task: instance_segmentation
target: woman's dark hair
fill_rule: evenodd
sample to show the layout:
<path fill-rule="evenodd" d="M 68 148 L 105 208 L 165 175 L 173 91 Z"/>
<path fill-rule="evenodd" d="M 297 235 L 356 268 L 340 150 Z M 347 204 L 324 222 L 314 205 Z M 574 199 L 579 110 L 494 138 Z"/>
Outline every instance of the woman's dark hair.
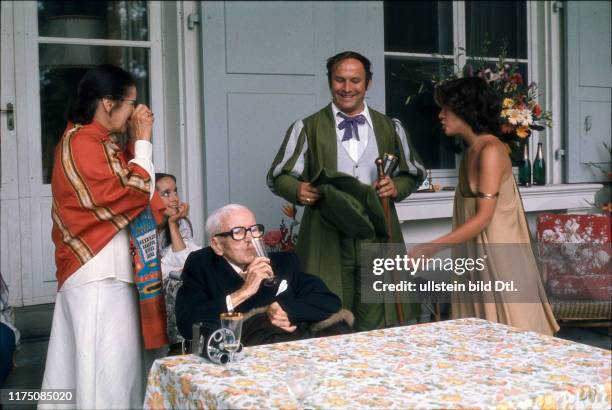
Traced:
<path fill-rule="evenodd" d="M 478 77 L 467 77 L 443 82 L 437 85 L 434 92 L 434 98 L 437 104 L 441 107 L 446 107 L 468 124 L 476 134 L 489 133 L 498 136 L 500 135 L 500 116 L 502 105 L 500 97 L 489 86 L 486 81 Z"/>
<path fill-rule="evenodd" d="M 366 86 L 372 78 L 371 65 L 370 60 L 361 54 L 353 51 L 344 51 L 333 56 L 328 59 L 326 64 L 328 81 L 329 86 L 331 87 L 332 77 L 332 72 L 335 65 L 344 60 L 352 58 L 357 60 L 361 62 L 364 67 L 366 78 Z"/>
<path fill-rule="evenodd" d="M 134 86 L 135 82 L 132 76 L 126 71 L 116 66 L 106 64 L 92 68 L 85 73 L 79 82 L 76 95 L 73 100 L 67 112 L 67 120 L 75 124 L 88 124 L 92 122 L 95 113 L 100 99 L 106 97 L 118 101 L 125 97 L 130 86 Z"/>
<path fill-rule="evenodd" d="M 155 173 L 155 181 L 158 181 L 164 178 L 171 178 L 176 184 L 176 178 L 174 175 L 165 173 Z"/>

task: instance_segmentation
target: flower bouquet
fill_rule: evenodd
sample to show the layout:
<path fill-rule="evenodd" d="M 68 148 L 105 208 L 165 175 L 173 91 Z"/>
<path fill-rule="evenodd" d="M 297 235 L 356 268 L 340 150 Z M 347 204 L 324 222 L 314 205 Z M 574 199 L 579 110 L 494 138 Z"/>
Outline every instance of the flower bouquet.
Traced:
<path fill-rule="evenodd" d="M 282 219 L 278 230 L 271 230 L 265 233 L 263 238 L 266 245 L 271 252 L 286 251 L 296 251 L 297 239 L 298 234 L 294 232 L 294 228 L 298 226 L 301 223 L 296 219 L 297 213 L 297 209 L 295 205 L 291 204 L 287 204 L 282 207 L 283 214 L 288 217 L 289 228 L 285 223 L 285 218 Z"/>
<path fill-rule="evenodd" d="M 520 160 L 525 142 L 530 137 L 532 130 L 541 131 L 552 126 L 552 114 L 548 111 L 543 111 L 537 100 L 538 94 L 537 85 L 534 81 L 525 87 L 521 74 L 516 71 L 516 64 L 507 64 L 503 53 L 498 60 L 496 72 L 486 69 L 476 74 L 486 80 L 502 99 L 501 124 L 501 133 L 500 137 L 506 144 L 513 160 Z"/>

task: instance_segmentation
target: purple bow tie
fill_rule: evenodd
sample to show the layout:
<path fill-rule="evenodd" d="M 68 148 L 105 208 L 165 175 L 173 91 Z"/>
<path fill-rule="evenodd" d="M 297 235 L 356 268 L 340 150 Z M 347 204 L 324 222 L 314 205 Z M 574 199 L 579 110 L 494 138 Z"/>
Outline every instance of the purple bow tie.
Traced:
<path fill-rule="evenodd" d="M 365 116 L 361 114 L 356 116 L 350 117 L 340 112 L 336 113 L 344 120 L 338 125 L 339 130 L 344 130 L 344 134 L 341 141 L 343 142 L 349 140 L 353 137 L 353 129 L 355 133 L 355 140 L 359 141 L 358 129 L 358 125 L 365 124 L 366 120 Z"/>

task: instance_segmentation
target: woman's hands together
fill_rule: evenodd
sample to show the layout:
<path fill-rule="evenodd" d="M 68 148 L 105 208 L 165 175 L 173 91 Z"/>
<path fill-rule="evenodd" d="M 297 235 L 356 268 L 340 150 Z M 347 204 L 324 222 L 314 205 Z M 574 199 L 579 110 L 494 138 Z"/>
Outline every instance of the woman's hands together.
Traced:
<path fill-rule="evenodd" d="M 185 202 L 179 204 L 177 208 L 170 208 L 172 207 L 167 208 L 166 212 L 168 216 L 168 223 L 177 223 L 179 219 L 187 217 L 189 212 L 189 204 Z"/>
<path fill-rule="evenodd" d="M 128 132 L 130 139 L 151 141 L 153 124 L 154 122 L 154 115 L 148 107 L 143 104 L 139 104 L 134 110 L 128 122 Z"/>

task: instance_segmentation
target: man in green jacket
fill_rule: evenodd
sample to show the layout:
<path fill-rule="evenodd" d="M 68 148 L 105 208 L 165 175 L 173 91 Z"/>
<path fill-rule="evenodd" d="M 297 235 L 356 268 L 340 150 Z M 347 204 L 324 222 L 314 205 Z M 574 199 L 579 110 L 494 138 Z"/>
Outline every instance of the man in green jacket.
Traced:
<path fill-rule="evenodd" d="M 297 250 L 304 271 L 321 277 L 332 291 L 341 297 L 344 306 L 355 314 L 357 330 L 368 330 L 396 324 L 399 319 L 393 304 L 370 304 L 361 302 L 361 285 L 360 247 L 362 243 L 388 241 L 387 237 L 376 235 L 370 238 L 361 238 L 325 218 L 321 212 L 322 206 L 330 207 L 313 180 L 323 173 L 327 175 L 348 174 L 359 182 L 373 187 L 380 198 L 390 198 L 392 234 L 393 242 L 404 243 L 394 203 L 402 200 L 417 188 L 425 177 L 425 169 L 410 143 L 408 136 L 400 122 L 368 107 L 365 101 L 365 95 L 372 82 L 371 62 L 358 52 L 346 51 L 327 59 L 327 75 L 333 103 L 308 117 L 297 121 L 290 127 L 267 175 L 267 184 L 273 192 L 291 202 L 305 206 L 298 241 Z M 386 153 L 396 155 L 401 161 L 391 176 L 378 180 L 374 160 Z M 417 305 L 403 305 L 404 318 L 414 318 L 420 310 Z"/>

